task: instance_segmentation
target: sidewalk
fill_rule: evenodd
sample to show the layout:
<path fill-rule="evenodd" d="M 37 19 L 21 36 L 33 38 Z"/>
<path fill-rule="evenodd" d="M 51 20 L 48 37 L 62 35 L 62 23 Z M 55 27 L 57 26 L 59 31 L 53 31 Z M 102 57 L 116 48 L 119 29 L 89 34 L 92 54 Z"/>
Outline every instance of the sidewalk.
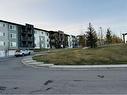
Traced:
<path fill-rule="evenodd" d="M 83 69 L 96 68 L 127 68 L 127 65 L 124 64 L 124 65 L 119 64 L 121 65 L 59 65 L 49 64 L 45 64 L 42 62 L 37 62 L 31 58 L 33 57 L 31 56 L 27 56 L 29 57 L 25 57 L 22 59 L 22 63 L 25 65 L 35 67 L 43 67 L 52 68 L 65 69 Z"/>

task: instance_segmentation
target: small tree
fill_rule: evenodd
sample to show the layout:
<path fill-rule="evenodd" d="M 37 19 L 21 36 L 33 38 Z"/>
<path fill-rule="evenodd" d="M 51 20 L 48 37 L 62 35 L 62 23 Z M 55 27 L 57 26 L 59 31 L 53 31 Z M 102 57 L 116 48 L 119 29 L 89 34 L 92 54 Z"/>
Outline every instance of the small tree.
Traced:
<path fill-rule="evenodd" d="M 112 36 L 110 28 L 107 29 L 106 40 L 107 44 L 111 44 L 112 42 Z"/>
<path fill-rule="evenodd" d="M 92 26 L 90 22 L 89 24 L 88 31 L 87 30 L 86 38 L 87 46 L 91 47 L 92 48 L 96 48 L 97 46 L 97 36 L 96 32 Z"/>

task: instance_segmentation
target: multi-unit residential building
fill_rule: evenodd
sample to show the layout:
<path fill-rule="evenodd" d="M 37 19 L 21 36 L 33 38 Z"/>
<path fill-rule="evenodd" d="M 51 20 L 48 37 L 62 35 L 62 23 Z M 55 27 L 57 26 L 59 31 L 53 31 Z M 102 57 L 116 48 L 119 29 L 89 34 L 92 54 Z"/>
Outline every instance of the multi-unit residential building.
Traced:
<path fill-rule="evenodd" d="M 49 32 L 45 30 L 35 28 L 34 31 L 35 31 L 34 36 L 35 49 L 39 49 L 44 48 L 49 49 L 50 47 L 50 43 Z"/>
<path fill-rule="evenodd" d="M 67 48 L 68 46 L 68 36 L 70 36 L 66 34 L 65 35 L 63 31 L 49 31 L 50 35 L 50 47 L 53 48 Z"/>
<path fill-rule="evenodd" d="M 54 49 L 55 48 L 59 48 L 59 38 L 58 40 L 59 36 L 57 31 L 49 31 L 50 44 L 50 48 Z"/>
<path fill-rule="evenodd" d="M 14 55 L 16 49 L 35 49 L 48 48 L 46 49 L 55 48 L 75 48 L 77 44 L 76 37 L 74 36 L 70 36 L 66 34 L 62 31 L 49 31 L 33 27 L 35 26 L 30 24 L 23 25 L 6 21 L 0 20 L 0 57 L 11 55 Z"/>
<path fill-rule="evenodd" d="M 78 43 L 78 47 L 86 47 L 87 46 L 86 41 L 86 35 L 78 35 L 77 38 Z"/>
<path fill-rule="evenodd" d="M 18 48 L 18 25 L 17 24 L 4 21 L 0 20 L 0 56 L 4 56 L 11 55 L 15 52 L 13 51 Z"/>
<path fill-rule="evenodd" d="M 18 24 L 14 23 L 1 20 L 0 21 L 0 57 L 4 56 L 13 55 L 14 55 L 16 49 L 24 49 L 22 48 L 29 49 L 33 49 L 34 47 L 34 26 L 32 25 L 27 24 L 25 25 Z"/>
<path fill-rule="evenodd" d="M 22 25 L 18 25 L 18 48 L 22 48 L 21 49 L 23 48 L 32 49 L 34 48 L 34 26 L 29 24 L 24 25 L 26 26 Z"/>
<path fill-rule="evenodd" d="M 73 39 L 72 35 L 69 35 L 68 38 L 68 48 L 73 48 Z"/>
<path fill-rule="evenodd" d="M 73 48 L 77 48 L 78 47 L 78 43 L 77 38 L 76 36 L 72 36 L 72 44 Z"/>

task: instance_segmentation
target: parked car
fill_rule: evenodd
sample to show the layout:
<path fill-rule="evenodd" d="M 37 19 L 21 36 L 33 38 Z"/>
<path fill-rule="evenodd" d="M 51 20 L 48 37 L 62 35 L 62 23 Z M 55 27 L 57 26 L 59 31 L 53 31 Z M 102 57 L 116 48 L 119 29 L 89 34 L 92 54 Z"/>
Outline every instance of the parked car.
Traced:
<path fill-rule="evenodd" d="M 16 57 L 21 56 L 30 55 L 32 53 L 27 49 L 18 49 L 17 51 L 16 49 L 15 55 Z"/>

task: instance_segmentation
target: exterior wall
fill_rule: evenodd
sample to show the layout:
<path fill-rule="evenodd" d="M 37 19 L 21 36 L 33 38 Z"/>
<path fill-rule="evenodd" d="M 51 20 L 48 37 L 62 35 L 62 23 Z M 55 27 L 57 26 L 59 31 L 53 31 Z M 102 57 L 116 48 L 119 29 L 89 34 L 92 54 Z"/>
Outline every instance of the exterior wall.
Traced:
<path fill-rule="evenodd" d="M 9 41 L 8 36 L 8 24 L 3 22 L 0 22 L 0 50 L 7 50 L 9 48 L 8 45 Z"/>
<path fill-rule="evenodd" d="M 15 49 L 19 48 L 18 47 L 18 36 L 17 25 L 11 24 L 6 22 L 0 21 L 0 57 L 6 57 L 4 56 L 14 55 Z"/>
<path fill-rule="evenodd" d="M 16 50 L 10 50 L 7 53 L 6 52 L 5 50 L 0 50 L 0 57 L 5 57 L 5 56 L 14 56 Z M 6 55 L 7 54 L 7 55 Z"/>
<path fill-rule="evenodd" d="M 16 50 L 9 50 L 9 54 L 7 55 L 12 56 L 14 55 Z"/>
<path fill-rule="evenodd" d="M 34 32 L 34 37 L 35 41 L 34 39 L 35 47 L 35 49 L 45 48 L 48 49 L 50 48 L 50 43 L 49 45 L 50 40 L 49 37 L 49 33 L 45 31 L 41 30 L 34 29 L 35 33 Z"/>
<path fill-rule="evenodd" d="M 26 24 L 25 26 L 21 25 L 18 26 L 18 39 L 19 37 L 18 41 L 19 43 L 18 44 L 20 49 L 26 48 L 24 49 L 28 48 L 26 49 L 33 49 L 34 47 L 34 26 L 32 25 Z"/>
<path fill-rule="evenodd" d="M 68 46 L 68 36 L 70 36 L 66 34 L 65 35 L 63 31 L 49 31 L 50 35 L 50 47 L 53 48 L 57 48 L 55 49 L 62 48 L 67 48 Z"/>
<path fill-rule="evenodd" d="M 0 57 L 5 57 L 5 51 L 4 50 L 0 50 Z"/>
<path fill-rule="evenodd" d="M 64 48 L 68 48 L 68 39 L 69 35 L 65 34 L 64 35 Z"/>
<path fill-rule="evenodd" d="M 58 43 L 58 48 L 65 48 L 65 36 L 63 31 L 58 31 L 58 36 L 59 34 L 58 38 L 59 44 Z"/>
<path fill-rule="evenodd" d="M 49 31 L 49 33 L 50 37 L 49 35 L 50 41 L 50 48 L 54 48 L 53 49 L 55 48 L 59 48 L 60 44 L 59 46 L 59 36 L 58 32 L 54 31 Z"/>
<path fill-rule="evenodd" d="M 9 32 L 9 49 L 18 49 L 18 32 L 17 25 L 15 25 L 9 24 L 9 30 L 8 28 Z"/>
<path fill-rule="evenodd" d="M 85 47 L 87 46 L 86 43 L 86 35 L 79 35 L 75 38 L 77 38 L 77 47 L 82 47 L 80 48 Z"/>
<path fill-rule="evenodd" d="M 77 48 L 78 46 L 78 42 L 76 37 L 74 36 L 72 36 L 72 42 L 73 48 Z"/>
<path fill-rule="evenodd" d="M 125 35 L 125 43 L 127 43 L 127 35 Z"/>
<path fill-rule="evenodd" d="M 68 48 L 73 48 L 73 40 L 72 42 L 73 39 L 71 35 L 69 36 L 68 37 Z"/>

